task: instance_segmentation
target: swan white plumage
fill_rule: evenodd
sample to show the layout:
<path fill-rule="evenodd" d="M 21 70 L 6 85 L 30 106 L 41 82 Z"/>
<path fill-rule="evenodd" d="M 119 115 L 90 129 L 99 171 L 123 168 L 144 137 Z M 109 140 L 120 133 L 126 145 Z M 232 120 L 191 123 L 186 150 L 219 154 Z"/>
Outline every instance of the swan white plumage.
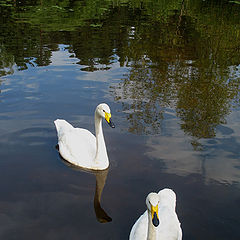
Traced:
<path fill-rule="evenodd" d="M 73 164 L 84 168 L 97 170 L 101 170 L 105 169 L 109 167 L 109 162 L 102 129 L 102 118 L 105 118 L 109 125 L 114 128 L 114 125 L 111 120 L 111 114 L 110 109 L 108 105 L 104 103 L 97 105 L 95 112 L 95 129 L 96 137 L 89 131 L 85 129 L 81 128 L 74 128 L 71 124 L 64 120 L 60 119 L 55 120 L 54 123 L 56 127 L 58 138 L 59 153 L 64 159 Z"/>
<path fill-rule="evenodd" d="M 129 240 L 182 240 L 182 232 L 179 221 L 177 215 L 175 211 L 176 203 L 176 195 L 173 190 L 166 188 L 156 193 L 149 193 L 146 199 L 147 210 L 140 217 L 135 223 L 132 228 L 130 233 Z"/>

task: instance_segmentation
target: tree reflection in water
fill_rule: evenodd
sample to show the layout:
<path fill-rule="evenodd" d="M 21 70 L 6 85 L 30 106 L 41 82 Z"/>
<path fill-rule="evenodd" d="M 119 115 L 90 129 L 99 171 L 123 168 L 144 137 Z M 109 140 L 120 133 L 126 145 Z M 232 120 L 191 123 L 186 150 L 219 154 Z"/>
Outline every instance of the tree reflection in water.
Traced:
<path fill-rule="evenodd" d="M 169 18 L 166 26 L 161 25 L 135 29 L 135 37 L 130 42 L 129 51 L 132 57 L 130 63 L 131 68 L 128 75 L 124 78 L 115 89 L 116 100 L 122 103 L 127 118 L 129 122 L 129 131 L 138 134 L 153 134 L 160 133 L 161 125 L 166 108 L 170 108 L 176 112 L 176 116 L 179 118 L 181 129 L 188 135 L 193 137 L 192 145 L 197 148 L 199 147 L 198 139 L 205 138 L 211 138 L 215 136 L 217 126 L 226 122 L 225 118 L 230 112 L 234 101 L 239 103 L 239 78 L 232 75 L 232 68 L 238 65 L 236 59 L 239 54 L 239 44 L 231 40 L 237 33 L 230 30 L 226 23 L 218 25 L 213 28 L 208 29 L 210 36 L 210 41 L 205 34 L 188 16 L 181 15 L 181 22 L 177 13 Z M 229 30 L 229 38 L 226 38 L 222 33 Z M 139 39 L 141 39 L 141 46 L 139 46 Z"/>
<path fill-rule="evenodd" d="M 20 70 L 24 70 L 31 66 L 46 66 L 51 64 L 52 51 L 59 51 L 59 43 L 65 44 L 67 50 L 75 57 L 79 59 L 78 63 L 83 71 L 109 70 L 114 62 L 119 62 L 120 67 L 125 66 L 129 67 L 129 74 L 119 83 L 114 92 L 116 101 L 121 102 L 129 124 L 128 131 L 139 134 L 152 134 L 160 133 L 162 121 L 165 117 L 166 108 L 171 108 L 181 120 L 181 127 L 185 133 L 193 137 L 193 145 L 197 145 L 197 140 L 201 138 L 207 138 L 215 136 L 216 126 L 225 122 L 226 115 L 230 112 L 233 100 L 239 101 L 239 75 L 231 78 L 232 70 L 239 65 L 240 48 L 238 23 L 239 19 L 239 6 L 227 4 L 223 1 L 169 1 L 144 1 L 140 3 L 132 1 L 123 4 L 119 3 L 87 1 L 79 2 L 65 0 L 60 3 L 45 1 L 36 2 L 28 1 L 24 4 L 20 1 L 0 5 L 3 15 L 0 31 L 0 76 L 14 73 L 13 65 Z M 52 13 L 50 21 L 47 13 Z"/>

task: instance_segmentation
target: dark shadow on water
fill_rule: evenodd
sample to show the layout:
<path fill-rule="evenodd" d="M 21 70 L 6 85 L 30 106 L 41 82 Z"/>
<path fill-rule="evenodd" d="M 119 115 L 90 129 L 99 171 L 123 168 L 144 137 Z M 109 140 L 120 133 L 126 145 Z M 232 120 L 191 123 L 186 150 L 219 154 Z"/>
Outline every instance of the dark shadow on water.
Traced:
<path fill-rule="evenodd" d="M 94 199 L 94 208 L 97 220 L 101 223 L 105 223 L 113 221 L 112 220 L 112 219 L 105 211 L 101 206 L 101 202 L 102 192 L 104 188 L 109 170 L 109 168 L 108 168 L 104 170 L 92 170 L 76 166 L 70 163 L 61 156 L 59 152 L 59 155 L 63 163 L 67 166 L 74 170 L 74 171 L 85 172 L 92 174 L 94 174 L 96 178 L 96 185 Z M 57 145 L 54 147 L 58 150 L 59 150 L 59 146 Z"/>

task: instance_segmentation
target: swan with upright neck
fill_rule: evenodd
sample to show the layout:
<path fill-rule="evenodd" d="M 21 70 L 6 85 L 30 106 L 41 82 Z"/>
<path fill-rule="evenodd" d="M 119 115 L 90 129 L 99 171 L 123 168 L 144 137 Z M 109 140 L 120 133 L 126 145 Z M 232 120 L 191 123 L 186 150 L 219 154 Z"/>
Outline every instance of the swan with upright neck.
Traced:
<path fill-rule="evenodd" d="M 175 211 L 176 203 L 176 195 L 173 190 L 166 188 L 156 193 L 149 193 L 146 199 L 147 210 L 144 213 L 135 223 L 132 228 L 130 233 L 129 240 L 182 240 L 182 232 L 179 221 L 177 215 Z"/>
<path fill-rule="evenodd" d="M 95 129 L 96 137 L 89 131 L 85 129 L 81 128 L 74 128 L 71 124 L 64 120 L 60 119 L 55 120 L 54 123 L 56 127 L 58 138 L 58 142 L 59 152 L 62 157 L 67 161 L 77 166 L 89 169 L 100 170 L 105 169 L 109 167 L 109 161 L 102 128 L 102 119 L 104 118 L 111 127 L 114 128 L 114 125 L 111 120 L 111 113 L 110 109 L 108 105 L 104 103 L 97 105 L 95 112 Z"/>

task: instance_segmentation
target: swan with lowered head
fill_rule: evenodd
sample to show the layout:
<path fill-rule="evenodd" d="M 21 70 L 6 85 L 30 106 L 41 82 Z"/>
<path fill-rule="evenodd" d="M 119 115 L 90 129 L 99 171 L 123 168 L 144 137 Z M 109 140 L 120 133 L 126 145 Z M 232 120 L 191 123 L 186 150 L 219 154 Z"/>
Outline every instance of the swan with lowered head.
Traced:
<path fill-rule="evenodd" d="M 182 232 L 179 221 L 177 215 L 175 211 L 176 203 L 176 195 L 173 190 L 165 188 L 157 193 L 149 193 L 146 199 L 147 210 L 144 213 L 135 223 L 132 228 L 130 233 L 129 240 L 182 240 Z"/>
<path fill-rule="evenodd" d="M 55 120 L 54 123 L 56 127 L 58 138 L 59 153 L 64 159 L 73 164 L 84 168 L 97 170 L 101 170 L 105 169 L 109 167 L 109 162 L 105 143 L 103 134 L 102 125 L 102 118 L 105 118 L 108 124 L 114 129 L 114 125 L 111 120 L 111 114 L 110 109 L 108 105 L 104 103 L 97 105 L 95 112 L 95 129 L 96 137 L 89 131 L 85 129 L 81 128 L 74 128 L 71 124 L 64 120 L 60 119 Z"/>

